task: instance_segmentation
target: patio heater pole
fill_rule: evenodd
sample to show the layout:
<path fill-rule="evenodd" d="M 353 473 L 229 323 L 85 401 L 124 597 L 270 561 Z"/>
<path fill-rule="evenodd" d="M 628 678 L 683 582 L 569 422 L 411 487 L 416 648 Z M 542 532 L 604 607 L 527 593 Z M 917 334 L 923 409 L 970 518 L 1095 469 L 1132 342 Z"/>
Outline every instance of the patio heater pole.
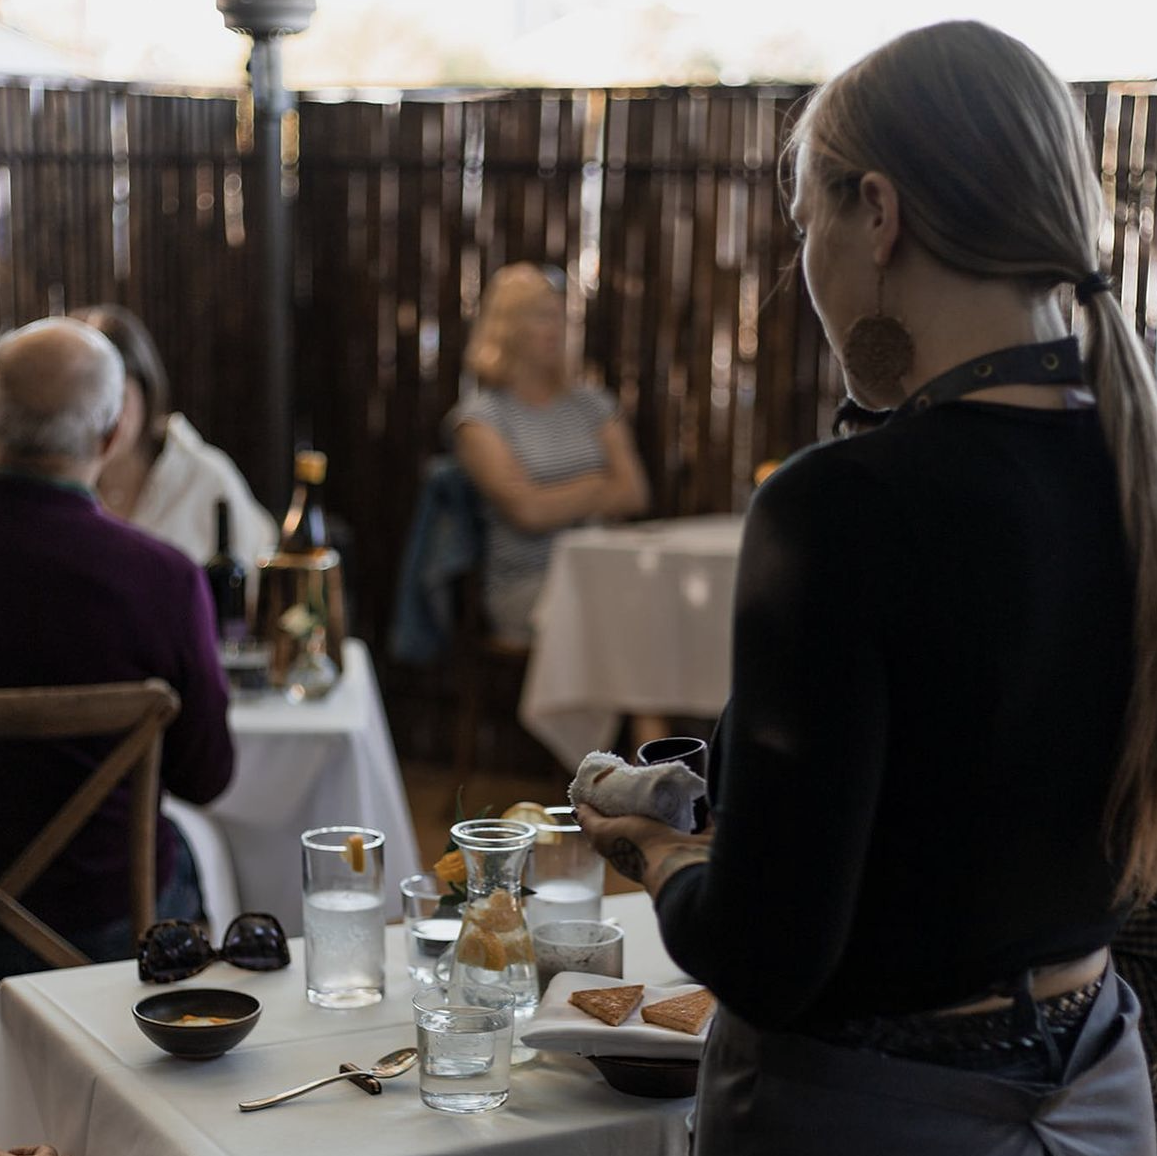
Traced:
<path fill-rule="evenodd" d="M 253 37 L 249 68 L 254 110 L 254 148 L 258 189 L 254 200 L 259 209 L 251 232 L 260 258 L 262 382 L 257 410 L 262 452 L 251 479 L 259 500 L 278 517 L 288 504 L 293 450 L 294 423 L 290 273 L 290 216 L 281 188 L 281 135 L 283 115 L 293 107 L 293 100 L 282 84 L 281 37 L 306 30 L 315 7 L 315 0 L 215 0 L 227 27 Z"/>

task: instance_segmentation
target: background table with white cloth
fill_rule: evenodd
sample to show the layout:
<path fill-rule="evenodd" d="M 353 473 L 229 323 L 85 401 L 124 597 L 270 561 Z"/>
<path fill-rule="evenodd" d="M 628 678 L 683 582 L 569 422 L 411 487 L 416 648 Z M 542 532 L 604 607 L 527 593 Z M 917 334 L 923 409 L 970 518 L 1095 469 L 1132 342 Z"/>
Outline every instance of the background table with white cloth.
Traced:
<path fill-rule="evenodd" d="M 312 827 L 352 823 L 384 830 L 388 919 L 401 917 L 399 880 L 421 869 L 409 806 L 368 649 L 360 639 L 346 639 L 342 652 L 343 675 L 333 690 L 321 700 L 292 704 L 277 692 L 235 700 L 229 706 L 229 724 L 235 747 L 235 773 L 228 790 L 206 807 L 196 807 L 168 796 L 162 806 L 188 836 L 201 873 L 207 911 L 216 936 L 239 910 L 269 911 L 277 916 L 290 936 L 302 933 L 300 832 Z"/>
<path fill-rule="evenodd" d="M 605 527 L 587 527 L 563 532 L 556 538 L 545 583 L 533 614 L 535 634 L 519 706 L 519 721 L 571 769 L 591 750 L 608 748 L 623 714 L 716 717 L 729 695 L 733 591 L 743 524 L 743 515 L 704 515 Z"/>
<path fill-rule="evenodd" d="M 512 1070 L 510 1100 L 496 1111 L 472 1117 L 441 1114 L 420 1102 L 416 1069 L 384 1084 L 378 1097 L 342 1082 L 267 1110 L 242 1114 L 236 1103 L 303 1083 L 311 1077 L 336 1071 L 342 1061 L 366 1063 L 394 1048 L 415 1042 L 402 924 L 387 928 L 387 999 L 376 1006 L 350 1011 L 330 1011 L 310 1005 L 305 998 L 301 940 L 292 941 L 289 969 L 261 975 L 218 963 L 181 986 L 226 987 L 248 991 L 262 1001 L 263 1013 L 253 1032 L 232 1051 L 212 1061 L 181 1061 L 160 1051 L 139 1032 L 130 1014 L 133 1003 L 159 989 L 139 981 L 131 961 L 20 976 L 0 984 L 0 1145 L 47 1142 L 69 1156 L 298 1156 L 323 1152 L 374 1153 L 387 1151 L 412 1156 L 591 1156 L 686 1156 L 686 1123 L 694 1099 L 657 1100 L 630 1096 L 611 1089 L 588 1061 L 560 1052 L 544 1052 Z M 686 980 L 663 951 L 649 897 L 637 893 L 606 897 L 603 915 L 616 918 L 625 929 L 624 975 L 632 981 L 668 985 Z"/>

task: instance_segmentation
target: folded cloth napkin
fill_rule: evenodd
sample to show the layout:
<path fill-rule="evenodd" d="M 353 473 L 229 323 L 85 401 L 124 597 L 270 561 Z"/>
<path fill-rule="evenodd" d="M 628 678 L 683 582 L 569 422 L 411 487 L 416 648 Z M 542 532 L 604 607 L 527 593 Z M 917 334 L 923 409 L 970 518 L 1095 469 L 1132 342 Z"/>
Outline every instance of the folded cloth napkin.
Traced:
<path fill-rule="evenodd" d="M 690 832 L 694 825 L 694 801 L 705 793 L 705 781 L 679 760 L 636 767 L 614 754 L 594 750 L 583 759 L 568 789 L 571 804 L 588 803 L 602 814 L 614 816 L 636 814 L 653 818 L 684 832 Z"/>
<path fill-rule="evenodd" d="M 520 1038 L 527 1046 L 546 1051 L 555 1050 L 583 1056 L 612 1056 L 695 1060 L 700 1059 L 711 1021 L 696 1035 L 646 1023 L 641 1016 L 641 1006 L 702 989 L 702 984 L 688 984 L 665 987 L 645 985 L 643 1001 L 621 1025 L 611 1026 L 589 1015 L 568 1002 L 572 991 L 621 986 L 632 980 L 574 972 L 560 972 L 551 979 L 529 1026 Z"/>

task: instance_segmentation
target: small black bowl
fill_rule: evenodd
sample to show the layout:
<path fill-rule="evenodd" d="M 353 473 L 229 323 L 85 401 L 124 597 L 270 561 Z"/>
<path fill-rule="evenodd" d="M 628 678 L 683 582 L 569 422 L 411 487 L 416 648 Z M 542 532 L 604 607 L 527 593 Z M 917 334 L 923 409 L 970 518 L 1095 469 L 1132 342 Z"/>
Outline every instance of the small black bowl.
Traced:
<path fill-rule="evenodd" d="M 231 1049 L 248 1035 L 261 1015 L 261 1003 L 246 993 L 225 989 L 189 988 L 166 991 L 141 1000 L 132 1009 L 134 1019 L 144 1035 L 159 1047 L 177 1057 L 188 1059 L 212 1059 Z M 223 1023 L 185 1024 L 178 1022 L 184 1016 L 223 1018 Z"/>
<path fill-rule="evenodd" d="M 601 1056 L 589 1056 L 589 1060 L 599 1071 L 611 1087 L 628 1094 L 653 1098 L 681 1098 L 695 1095 L 699 1068 L 699 1060 Z"/>

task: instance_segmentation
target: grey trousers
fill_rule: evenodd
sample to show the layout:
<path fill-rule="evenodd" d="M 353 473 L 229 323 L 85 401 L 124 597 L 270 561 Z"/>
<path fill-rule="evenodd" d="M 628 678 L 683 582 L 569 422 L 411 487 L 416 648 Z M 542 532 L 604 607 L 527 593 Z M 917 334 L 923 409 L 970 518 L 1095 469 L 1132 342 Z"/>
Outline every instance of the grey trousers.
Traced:
<path fill-rule="evenodd" d="M 870 1050 L 839 1047 L 800 1035 L 757 1031 L 720 1006 L 707 1043 L 700 1074 L 694 1129 L 694 1156 L 1030 1156 L 1153 1156 L 1157 1151 L 1153 1104 L 1138 1027 L 1139 1007 L 1133 992 L 1110 969 L 1083 1027 L 1059 1085 L 1018 1082 L 993 1075 L 887 1056 Z"/>

